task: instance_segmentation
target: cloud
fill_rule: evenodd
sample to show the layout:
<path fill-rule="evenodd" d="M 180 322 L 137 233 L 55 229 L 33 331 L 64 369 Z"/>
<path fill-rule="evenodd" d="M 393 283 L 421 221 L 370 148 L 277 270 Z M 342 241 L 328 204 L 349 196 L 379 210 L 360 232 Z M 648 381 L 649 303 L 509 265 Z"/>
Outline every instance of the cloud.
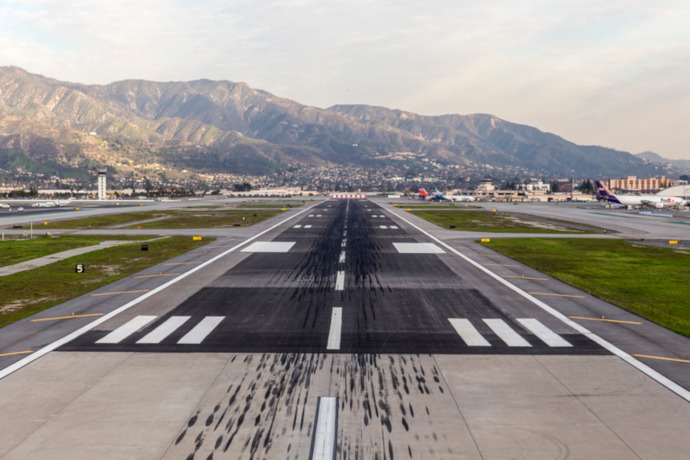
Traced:
<path fill-rule="evenodd" d="M 58 79 L 100 84 L 132 77 L 162 81 L 204 78 L 237 80 L 303 103 L 324 107 L 343 102 L 381 105 L 429 114 L 483 112 L 559 134 L 578 143 L 606 145 L 635 152 L 649 149 L 670 157 L 690 156 L 678 126 L 689 121 L 688 102 L 690 5 L 683 1 L 535 1 L 514 2 L 493 0 L 483 2 L 432 0 L 422 3 L 405 0 L 354 0 L 347 2 L 304 0 L 225 1 L 109 0 L 98 1 L 12 0 L 0 3 L 0 65 L 13 64 Z"/>

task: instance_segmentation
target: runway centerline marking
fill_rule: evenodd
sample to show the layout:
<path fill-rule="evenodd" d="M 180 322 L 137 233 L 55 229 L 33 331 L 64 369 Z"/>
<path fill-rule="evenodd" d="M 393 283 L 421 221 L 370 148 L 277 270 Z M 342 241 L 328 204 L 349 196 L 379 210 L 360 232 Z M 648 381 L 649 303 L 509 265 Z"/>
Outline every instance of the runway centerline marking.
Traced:
<path fill-rule="evenodd" d="M 341 253 L 339 259 L 339 263 L 345 263 L 346 253 L 345 251 L 341 251 Z"/>
<path fill-rule="evenodd" d="M 32 351 L 21 351 L 19 352 L 12 352 L 8 353 L 0 354 L 0 357 L 16 355 L 25 354 L 35 353 Z"/>
<path fill-rule="evenodd" d="M 679 359 L 673 358 L 669 358 L 654 356 L 638 354 L 634 354 L 631 356 L 640 357 L 654 359 L 670 361 L 688 363 L 690 363 L 690 360 Z"/>
<path fill-rule="evenodd" d="M 137 293 L 148 292 L 151 290 L 136 290 L 132 291 L 123 291 L 117 292 L 105 293 L 91 294 L 91 296 L 97 296 L 116 295 L 120 294 Z"/>
<path fill-rule="evenodd" d="M 608 322 L 621 323 L 630 324 L 641 325 L 644 323 L 640 322 L 626 321 L 601 318 L 593 318 L 585 317 L 573 316 L 569 316 L 569 318 L 573 319 L 588 320 L 599 321 Z"/>
<path fill-rule="evenodd" d="M 336 447 L 337 421 L 337 414 L 338 410 L 337 397 L 319 397 L 318 404 L 316 423 L 312 445 L 310 460 L 331 460 L 335 459 Z"/>
<path fill-rule="evenodd" d="M 528 293 L 528 294 L 532 295 L 536 295 L 555 296 L 562 297 L 581 298 L 586 298 L 586 296 L 572 295 L 561 294 L 551 293 L 530 292 L 529 292 Z"/>
<path fill-rule="evenodd" d="M 327 346 L 327 350 L 339 350 L 340 348 L 341 337 L 342 321 L 342 307 L 333 307 L 332 314 L 329 332 Z"/>
<path fill-rule="evenodd" d="M 146 278 L 153 277 L 172 276 L 178 276 L 181 274 L 179 273 L 172 273 L 170 274 L 164 274 L 146 275 L 135 276 L 132 278 Z"/>
<path fill-rule="evenodd" d="M 88 317 L 99 316 L 101 316 L 105 314 L 103 313 L 99 313 L 95 314 L 75 315 L 59 317 L 48 318 L 32 319 L 28 321 L 35 322 L 46 321 L 57 320 Z"/>
<path fill-rule="evenodd" d="M 340 291 L 344 290 L 344 284 L 345 272 L 343 271 L 338 271 L 337 273 L 335 289 L 336 291 Z"/>
<path fill-rule="evenodd" d="M 564 315 L 554 308 L 526 292 L 520 288 L 497 275 L 477 262 L 459 252 L 449 245 L 420 227 L 396 213 L 391 211 L 393 215 L 405 222 L 425 235 L 448 249 L 466 261 L 497 281 L 558 319 L 576 331 L 584 335 L 637 369 L 689 402 L 690 402 L 690 392 L 675 382 L 635 358 L 630 354 L 626 352 Z"/>
<path fill-rule="evenodd" d="M 203 262 L 198 266 L 191 269 L 180 276 L 173 279 L 101 317 L 65 336 L 43 347 L 34 353 L 0 370 L 0 380 L 52 351 L 90 331 L 95 327 L 107 321 L 120 313 L 129 309 L 150 297 L 179 282 L 196 272 L 211 264 L 240 247 L 283 225 L 290 220 L 313 209 L 317 204 L 287 217 L 283 220 L 251 237 L 233 246 L 222 254 L 218 255 L 211 259 Z"/>

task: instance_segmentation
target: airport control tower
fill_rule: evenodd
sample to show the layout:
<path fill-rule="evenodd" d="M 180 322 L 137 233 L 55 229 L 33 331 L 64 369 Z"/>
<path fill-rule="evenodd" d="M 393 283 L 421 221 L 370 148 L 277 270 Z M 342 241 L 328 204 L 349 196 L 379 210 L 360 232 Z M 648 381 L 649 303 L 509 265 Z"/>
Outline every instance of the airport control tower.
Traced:
<path fill-rule="evenodd" d="M 107 168 L 98 168 L 98 200 L 106 200 L 106 178 Z"/>

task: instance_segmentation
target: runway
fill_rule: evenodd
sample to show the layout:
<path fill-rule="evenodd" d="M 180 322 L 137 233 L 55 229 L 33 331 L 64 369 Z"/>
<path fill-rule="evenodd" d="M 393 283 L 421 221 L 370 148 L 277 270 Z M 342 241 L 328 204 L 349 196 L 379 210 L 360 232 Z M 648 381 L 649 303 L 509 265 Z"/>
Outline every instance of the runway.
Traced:
<path fill-rule="evenodd" d="M 43 323 L 20 322 L 6 328 L 14 347 L 45 344 L 82 326 L 86 331 L 0 381 L 0 458 L 113 458 L 178 459 L 265 458 L 308 459 L 483 458 L 578 459 L 687 458 L 690 452 L 684 437 L 690 426 L 690 403 L 648 374 L 620 358 L 634 342 L 620 332 L 585 333 L 495 278 L 388 209 L 368 200 L 329 200 L 304 209 L 252 240 L 220 241 L 171 260 L 166 267 L 152 267 L 150 272 L 189 273 L 177 283 L 153 277 L 121 280 L 94 293 L 126 292 L 122 294 L 84 297 L 34 316 L 48 318 L 78 307 L 78 313 L 109 313 L 129 304 L 125 310 L 91 327 L 89 317 L 53 332 Z M 485 257 L 490 264 L 496 256 L 464 245 L 463 253 Z M 553 302 L 557 310 L 571 308 L 567 297 Z M 690 383 L 680 372 L 674 380 L 688 388 Z M 153 295 L 132 292 L 157 288 L 168 286 Z M 21 358 L 11 357 L 0 366 L 20 363 Z M 528 280 L 554 290 L 546 281 Z"/>

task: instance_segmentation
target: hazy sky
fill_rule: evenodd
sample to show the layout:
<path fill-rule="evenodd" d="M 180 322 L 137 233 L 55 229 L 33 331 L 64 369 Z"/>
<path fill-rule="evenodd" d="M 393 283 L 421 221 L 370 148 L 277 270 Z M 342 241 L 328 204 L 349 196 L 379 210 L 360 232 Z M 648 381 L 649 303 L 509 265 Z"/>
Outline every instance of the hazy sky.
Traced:
<path fill-rule="evenodd" d="M 87 83 L 103 83 L 132 78 L 162 81 L 208 78 L 236 81 L 321 108 L 340 103 L 360 103 L 397 108 L 430 115 L 450 113 L 489 113 L 509 121 L 531 125 L 581 144 L 601 145 L 637 153 L 648 149 L 671 158 L 690 158 L 690 4 L 687 0 L 551 1 L 441 0 L 413 1 L 403 0 L 362 1 L 292 0 L 277 1 L 151 0 L 1 0 L 0 5 L 0 65 L 15 65 L 57 79 Z"/>

